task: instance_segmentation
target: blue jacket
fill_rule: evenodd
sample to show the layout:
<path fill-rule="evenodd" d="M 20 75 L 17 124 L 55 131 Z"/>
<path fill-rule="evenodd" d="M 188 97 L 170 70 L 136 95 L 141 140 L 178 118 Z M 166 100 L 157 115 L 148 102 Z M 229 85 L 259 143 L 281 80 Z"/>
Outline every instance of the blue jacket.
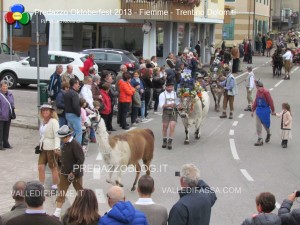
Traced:
<path fill-rule="evenodd" d="M 140 211 L 136 210 L 132 204 L 128 201 L 121 201 L 117 203 L 116 203 L 110 211 L 99 220 L 98 225 L 125 225 L 123 224 L 130 225 L 148 225 L 147 220 L 145 214 Z"/>
<path fill-rule="evenodd" d="M 50 80 L 50 82 L 48 87 L 49 97 L 52 99 L 50 100 L 55 100 L 57 96 L 57 95 L 61 89 L 61 83 L 62 83 L 60 75 L 55 72 L 55 73 L 51 75 Z M 50 95 L 53 94 L 52 96 Z"/>
<path fill-rule="evenodd" d="M 14 99 L 12 93 L 9 91 L 5 94 L 1 92 L 0 97 L 0 121 L 9 121 L 10 119 L 10 108 L 8 102 L 5 100 L 8 100 L 9 101 L 12 108 L 14 108 Z"/>
<path fill-rule="evenodd" d="M 237 93 L 237 85 L 234 77 L 231 73 L 227 75 L 226 79 L 222 82 L 219 84 L 224 87 L 224 89 L 228 91 L 228 95 L 233 96 L 235 96 Z"/>

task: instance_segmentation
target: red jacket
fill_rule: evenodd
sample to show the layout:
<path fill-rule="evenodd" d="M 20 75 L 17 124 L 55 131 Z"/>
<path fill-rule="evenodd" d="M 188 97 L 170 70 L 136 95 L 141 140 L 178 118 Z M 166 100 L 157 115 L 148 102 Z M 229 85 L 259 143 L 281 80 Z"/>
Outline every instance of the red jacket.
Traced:
<path fill-rule="evenodd" d="M 104 110 L 101 111 L 101 114 L 108 115 L 111 113 L 111 99 L 109 95 L 105 90 L 102 89 L 101 88 L 100 93 L 102 96 L 102 103 L 103 103 L 105 107 Z"/>
<path fill-rule="evenodd" d="M 119 102 L 126 103 L 131 103 L 132 101 L 132 97 L 134 94 L 135 90 L 134 86 L 133 88 L 129 82 L 126 82 L 122 80 L 120 80 L 118 84 L 119 84 L 119 93 L 120 91 L 119 98 Z"/>
<path fill-rule="evenodd" d="M 82 71 L 84 74 L 84 76 L 89 76 L 89 69 L 94 66 L 94 60 L 91 58 L 87 58 L 85 62 L 84 63 L 83 71 Z"/>

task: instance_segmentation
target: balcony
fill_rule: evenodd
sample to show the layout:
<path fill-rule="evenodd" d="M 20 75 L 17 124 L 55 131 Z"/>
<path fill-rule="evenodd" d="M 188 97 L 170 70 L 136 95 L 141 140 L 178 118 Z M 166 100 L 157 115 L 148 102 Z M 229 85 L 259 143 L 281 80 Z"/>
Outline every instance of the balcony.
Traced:
<path fill-rule="evenodd" d="M 185 22 L 194 22 L 194 14 L 201 14 L 200 10 L 194 11 L 195 6 L 200 4 L 200 0 L 193 0 L 195 1 L 187 0 L 153 0 L 155 1 L 147 0 L 121 0 L 121 9 L 120 13 L 122 19 L 148 20 L 170 21 Z"/>

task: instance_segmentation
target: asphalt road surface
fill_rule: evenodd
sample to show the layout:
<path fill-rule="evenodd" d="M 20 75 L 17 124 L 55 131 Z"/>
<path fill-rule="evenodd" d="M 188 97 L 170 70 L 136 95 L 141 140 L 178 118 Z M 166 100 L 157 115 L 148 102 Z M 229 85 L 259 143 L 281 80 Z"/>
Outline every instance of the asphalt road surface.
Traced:
<path fill-rule="evenodd" d="M 251 118 L 251 113 L 243 110 L 247 105 L 246 92 L 243 81 L 246 77 L 246 73 L 241 73 L 237 76 L 238 88 L 238 94 L 235 99 L 235 106 L 234 119 L 219 119 L 220 113 L 216 113 L 213 108 L 213 100 L 211 95 L 211 102 L 209 114 L 203 125 L 201 139 L 197 141 L 191 134 L 189 146 L 183 144 L 185 135 L 182 123 L 179 118 L 173 145 L 174 149 L 170 151 L 161 148 L 162 141 L 161 128 L 161 116 L 150 113 L 151 121 L 138 125 L 142 128 L 151 128 L 155 135 L 155 150 L 152 165 L 153 170 L 152 175 L 155 181 L 155 191 L 153 195 L 154 201 L 163 205 L 170 209 L 179 198 L 177 192 L 180 186 L 178 177 L 174 177 L 175 171 L 180 171 L 181 165 L 187 163 L 194 163 L 200 168 L 201 176 L 216 192 L 218 198 L 212 210 L 211 225 L 228 225 L 241 224 L 244 219 L 256 213 L 255 198 L 260 192 L 269 191 L 275 194 L 278 208 L 285 197 L 290 193 L 300 188 L 299 161 L 300 156 L 299 147 L 300 142 L 298 138 L 300 134 L 298 125 L 300 120 L 299 89 L 300 78 L 298 66 L 293 67 L 291 79 L 287 81 L 280 78 L 273 78 L 270 58 L 262 57 L 254 57 L 254 71 L 256 78 L 261 78 L 266 88 L 270 89 L 275 103 L 276 112 L 280 112 L 282 102 L 290 102 L 293 118 L 293 139 L 289 142 L 288 149 L 282 149 L 280 145 L 280 119 L 272 116 L 271 127 L 272 136 L 270 143 L 257 147 L 253 146 L 257 139 L 255 127 L 255 118 Z M 11 151 L 1 152 L 0 161 L 1 175 L 6 177 L 0 183 L 0 187 L 6 189 L 0 195 L 2 200 L 1 213 L 9 210 L 12 203 L 8 195 L 11 185 L 18 179 L 32 180 L 37 178 L 37 171 L 36 167 L 37 157 L 33 153 L 33 148 L 38 141 L 38 131 L 12 127 L 11 143 L 15 148 Z M 99 152 L 97 144 L 90 144 L 85 163 L 87 167 L 84 177 L 84 187 L 95 190 L 98 198 L 101 216 L 109 209 L 106 202 L 106 193 L 111 184 L 106 183 L 107 172 L 98 170 L 103 167 L 102 156 Z M 36 109 L 36 94 L 34 90 L 26 88 L 14 89 L 17 105 L 25 108 L 30 115 L 34 116 Z M 130 191 L 135 175 L 131 172 L 124 172 L 122 178 L 127 199 L 134 202 L 138 197 L 137 193 Z M 46 208 L 48 213 L 52 214 L 54 210 L 54 197 L 46 199 Z M 64 210 L 73 202 L 74 196 L 69 196 L 64 206 Z M 245 72 L 246 63 L 242 65 Z M 50 176 L 48 175 L 48 182 L 50 185 Z M 10 170 L 13 165 L 15 170 Z"/>

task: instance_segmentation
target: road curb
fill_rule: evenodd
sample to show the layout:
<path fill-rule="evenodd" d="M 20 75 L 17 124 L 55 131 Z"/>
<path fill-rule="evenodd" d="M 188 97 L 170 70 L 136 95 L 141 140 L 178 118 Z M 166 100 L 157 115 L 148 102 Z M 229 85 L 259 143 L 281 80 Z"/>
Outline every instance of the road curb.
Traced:
<path fill-rule="evenodd" d="M 30 125 L 26 124 L 16 123 L 12 122 L 11 125 L 12 127 L 16 127 L 20 128 L 29 129 L 38 130 L 38 126 L 34 125 Z"/>

